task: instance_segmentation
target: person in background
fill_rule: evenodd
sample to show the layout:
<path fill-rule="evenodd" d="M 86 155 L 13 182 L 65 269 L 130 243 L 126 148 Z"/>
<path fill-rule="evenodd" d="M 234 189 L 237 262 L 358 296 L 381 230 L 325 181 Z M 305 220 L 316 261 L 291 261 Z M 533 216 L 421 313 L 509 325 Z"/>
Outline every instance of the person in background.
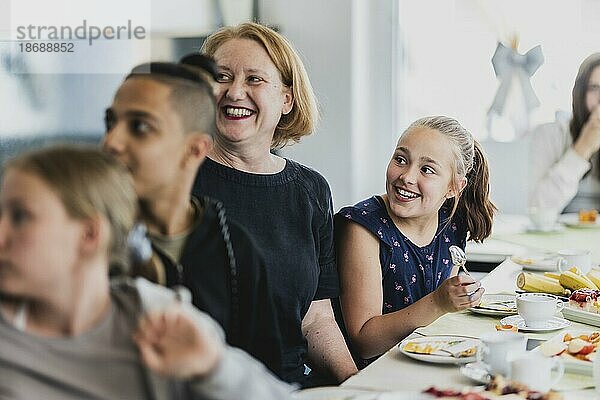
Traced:
<path fill-rule="evenodd" d="M 203 193 L 223 201 L 231 217 L 247 229 L 265 256 L 283 334 L 285 380 L 307 385 L 339 383 L 357 371 L 334 317 L 330 299 L 337 297 L 339 288 L 333 236 L 333 207 L 329 184 L 319 173 L 299 163 L 276 154 L 276 150 L 299 140 L 314 130 L 318 114 L 316 100 L 302 61 L 288 41 L 274 30 L 256 23 L 244 23 L 234 27 L 225 27 L 210 35 L 204 43 L 201 52 L 214 58 L 218 69 L 216 89 L 217 113 L 217 133 L 214 146 L 198 173 L 194 186 L 194 193 Z"/>
<path fill-rule="evenodd" d="M 594 53 L 584 60 L 579 69 L 572 92 L 572 115 L 570 121 L 557 121 L 539 126 L 531 132 L 530 161 L 530 182 L 529 203 L 530 207 L 552 208 L 564 212 L 577 212 L 582 209 L 593 209 L 600 210 L 600 167 L 599 163 L 600 135 L 600 53 Z"/>
<path fill-rule="evenodd" d="M 215 127 L 215 103 L 211 87 L 203 71 L 215 69 L 211 59 L 198 55 L 196 61 L 201 62 L 206 70 L 201 70 L 172 63 L 149 63 L 135 67 L 119 88 L 110 107 L 106 112 L 106 133 L 103 140 L 103 148 L 123 163 L 131 173 L 139 200 L 141 221 L 147 226 L 154 256 L 149 262 L 137 262 L 132 273 L 171 287 L 184 285 L 191 291 L 192 303 L 220 323 L 225 332 L 228 343 L 244 350 L 261 361 L 275 373 L 282 377 L 282 356 L 281 335 L 264 260 L 248 235 L 240 226 L 228 219 L 222 204 L 203 195 L 191 196 L 191 189 L 197 171 L 212 146 Z"/>
<path fill-rule="evenodd" d="M 420 119 L 411 124 L 400 137 L 386 171 L 386 193 L 343 208 L 336 215 L 336 239 L 341 288 L 340 303 L 345 324 L 353 349 L 360 358 L 369 359 L 380 355 L 394 346 L 415 329 L 427 325 L 446 313 L 462 310 L 478 305 L 484 289 L 469 274 L 459 274 L 452 264 L 449 247 L 455 244 L 464 250 L 467 239 L 481 241 L 490 235 L 495 207 L 489 199 L 488 165 L 479 143 L 454 119 L 442 115 Z"/>
<path fill-rule="evenodd" d="M 64 400 L 88 398 L 101 399 L 273 399 L 290 398 L 290 386 L 278 380 L 259 363 L 242 351 L 228 346 L 223 342 L 221 329 L 211 318 L 177 299 L 174 292 L 141 279 L 121 279 L 109 284 L 108 264 L 126 265 L 128 233 L 136 218 L 136 196 L 128 172 L 109 155 L 96 149 L 62 147 L 41 150 L 22 155 L 6 163 L 0 192 L 0 354 L 0 398 Z"/>

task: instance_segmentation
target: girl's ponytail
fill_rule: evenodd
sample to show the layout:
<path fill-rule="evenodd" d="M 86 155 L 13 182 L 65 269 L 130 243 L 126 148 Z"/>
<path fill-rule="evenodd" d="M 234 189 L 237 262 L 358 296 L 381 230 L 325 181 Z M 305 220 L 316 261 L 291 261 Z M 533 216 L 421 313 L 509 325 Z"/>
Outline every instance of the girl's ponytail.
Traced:
<path fill-rule="evenodd" d="M 457 210 L 459 214 L 464 218 L 469 234 L 468 240 L 472 240 L 481 242 L 491 234 L 492 228 L 493 216 L 497 208 L 491 201 L 489 197 L 489 171 L 487 159 L 479 143 L 475 139 L 474 146 L 473 168 L 467 174 L 467 185 L 460 195 Z"/>

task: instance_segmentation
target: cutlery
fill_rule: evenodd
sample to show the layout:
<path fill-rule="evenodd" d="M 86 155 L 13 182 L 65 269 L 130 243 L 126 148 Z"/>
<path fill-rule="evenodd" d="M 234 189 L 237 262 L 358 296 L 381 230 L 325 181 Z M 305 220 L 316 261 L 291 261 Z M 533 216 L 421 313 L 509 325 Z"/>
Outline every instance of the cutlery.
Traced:
<path fill-rule="evenodd" d="M 489 309 L 496 310 L 516 310 L 516 304 L 514 300 L 510 300 L 506 301 L 497 301 L 481 304 L 476 308 L 479 308 Z"/>
<path fill-rule="evenodd" d="M 458 266 L 459 272 L 457 273 L 463 273 L 469 276 L 471 276 L 465 266 L 467 260 L 465 252 L 459 247 L 455 245 L 449 246 L 449 251 L 451 255 L 452 262 L 454 266 Z"/>
<path fill-rule="evenodd" d="M 472 340 L 467 339 L 463 340 L 457 341 L 451 344 L 446 348 L 441 348 L 437 350 L 448 353 L 453 357 L 460 358 L 463 353 L 468 350 L 474 347 L 477 347 L 477 343 Z"/>
<path fill-rule="evenodd" d="M 459 247 L 455 245 L 449 246 L 449 251 L 451 255 L 452 262 L 454 266 L 458 266 L 458 274 L 464 274 L 470 277 L 472 277 L 468 271 L 465 266 L 467 259 L 465 252 Z M 470 297 L 481 289 L 479 288 L 474 291 L 466 294 Z"/>

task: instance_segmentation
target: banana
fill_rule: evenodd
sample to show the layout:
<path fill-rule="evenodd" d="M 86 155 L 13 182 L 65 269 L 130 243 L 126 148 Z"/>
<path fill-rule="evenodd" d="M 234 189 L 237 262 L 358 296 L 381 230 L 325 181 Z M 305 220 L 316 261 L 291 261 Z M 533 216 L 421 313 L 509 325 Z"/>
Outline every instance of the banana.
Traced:
<path fill-rule="evenodd" d="M 536 292 L 556 294 L 560 295 L 564 294 L 564 287 L 560 284 L 558 280 L 541 275 L 523 272 L 517 276 L 517 286 L 521 289 L 528 292 Z"/>
<path fill-rule="evenodd" d="M 582 275 L 577 274 L 571 271 L 566 271 L 560 274 L 559 283 L 566 288 L 573 290 L 576 290 L 584 288 L 588 288 L 598 290 L 598 288 L 591 280 L 586 277 Z"/>
<path fill-rule="evenodd" d="M 600 270 L 595 268 L 594 268 L 590 270 L 586 276 L 589 280 L 593 282 L 596 286 L 600 288 Z"/>
<path fill-rule="evenodd" d="M 546 277 L 554 279 L 559 280 L 560 274 L 553 272 L 545 272 L 542 274 Z"/>

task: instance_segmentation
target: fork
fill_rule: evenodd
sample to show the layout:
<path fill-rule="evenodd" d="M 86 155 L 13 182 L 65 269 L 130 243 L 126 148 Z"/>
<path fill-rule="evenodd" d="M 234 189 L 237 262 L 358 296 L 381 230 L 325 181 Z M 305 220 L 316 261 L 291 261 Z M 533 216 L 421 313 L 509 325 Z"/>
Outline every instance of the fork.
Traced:
<path fill-rule="evenodd" d="M 459 247 L 455 245 L 449 246 L 449 251 L 451 255 L 453 265 L 459 268 L 458 274 L 463 273 L 471 277 L 471 275 L 468 271 L 465 266 L 467 260 L 465 252 Z"/>
<path fill-rule="evenodd" d="M 449 251 L 451 255 L 453 265 L 458 267 L 458 274 L 464 274 L 474 279 L 465 266 L 467 260 L 465 252 L 459 247 L 455 245 L 449 246 Z M 470 297 L 472 296 L 482 288 L 479 288 L 474 291 L 466 294 Z"/>

